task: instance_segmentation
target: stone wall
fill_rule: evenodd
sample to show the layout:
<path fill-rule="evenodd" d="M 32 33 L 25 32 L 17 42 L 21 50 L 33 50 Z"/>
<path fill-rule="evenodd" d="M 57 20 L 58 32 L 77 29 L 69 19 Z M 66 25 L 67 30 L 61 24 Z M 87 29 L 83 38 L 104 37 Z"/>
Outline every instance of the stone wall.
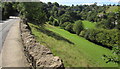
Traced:
<path fill-rule="evenodd" d="M 34 69 L 37 67 L 37 68 L 38 69 L 38 67 L 52 67 L 52 69 L 60 69 L 58 68 L 62 69 L 61 68 L 63 69 L 64 67 L 64 66 L 61 59 L 57 56 L 53 56 L 52 52 L 49 50 L 51 49 L 49 49 L 45 46 L 41 45 L 40 43 L 36 41 L 34 36 L 32 35 L 31 30 L 29 26 L 26 21 L 21 20 L 21 24 L 20 22 L 21 28 L 21 34 L 23 42 L 24 47 L 25 55 L 27 58 L 27 59 L 30 64 L 30 66 Z"/>

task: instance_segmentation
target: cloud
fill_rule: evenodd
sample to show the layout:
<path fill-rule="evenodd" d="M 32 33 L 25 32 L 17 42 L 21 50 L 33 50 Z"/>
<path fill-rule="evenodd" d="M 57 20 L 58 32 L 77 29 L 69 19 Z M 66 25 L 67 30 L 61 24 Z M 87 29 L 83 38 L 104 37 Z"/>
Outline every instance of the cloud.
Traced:
<path fill-rule="evenodd" d="M 83 3 L 80 5 L 91 5 L 95 3 L 93 3 Z"/>
<path fill-rule="evenodd" d="M 81 3 L 81 5 L 91 5 L 95 3 L 93 3 Z M 97 3 L 97 5 L 101 5 L 103 4 Z"/>
<path fill-rule="evenodd" d="M 120 0 L 108 0 L 114 2 L 119 2 Z"/>
<path fill-rule="evenodd" d="M 90 5 L 96 2 L 97 2 L 97 5 L 110 4 L 118 4 L 119 0 L 39 0 L 46 3 L 49 2 L 53 2 L 51 3 L 56 2 L 60 3 L 58 4 L 67 5 L 73 5 L 71 4 L 78 5 L 76 4 L 80 5 L 79 4 L 85 5 L 83 4 Z"/>

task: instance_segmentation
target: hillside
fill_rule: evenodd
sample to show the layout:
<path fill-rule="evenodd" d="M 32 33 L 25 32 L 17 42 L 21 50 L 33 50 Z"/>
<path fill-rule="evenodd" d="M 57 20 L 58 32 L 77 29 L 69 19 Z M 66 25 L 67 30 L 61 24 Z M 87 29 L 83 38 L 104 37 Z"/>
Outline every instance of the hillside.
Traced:
<path fill-rule="evenodd" d="M 111 6 L 107 9 L 106 10 L 105 12 L 107 13 L 112 12 L 118 12 L 118 6 Z M 98 15 L 103 14 L 103 10 L 100 14 L 99 12 Z"/>
<path fill-rule="evenodd" d="M 91 66 L 89 67 L 93 66 L 96 67 L 96 66 L 100 67 L 98 66 L 106 67 L 110 67 L 112 66 L 113 67 L 118 65 L 111 63 L 108 64 L 106 63 L 105 62 L 102 58 L 103 53 L 104 54 L 108 54 L 114 56 L 111 51 L 107 49 L 88 41 L 88 40 L 85 39 L 74 34 L 69 33 L 69 32 L 64 30 L 50 25 L 46 25 L 46 27 L 44 29 L 30 23 L 28 24 L 31 26 L 33 34 L 35 35 L 37 40 L 42 44 L 43 44 L 51 49 L 53 54 L 59 56 L 61 59 L 62 57 L 63 62 L 66 68 L 67 67 L 74 67 L 83 66 L 87 67 L 85 66 Z M 79 64 L 78 62 L 79 60 Z M 96 51 L 98 52 L 95 52 Z M 94 55 L 91 55 L 92 54 Z"/>
<path fill-rule="evenodd" d="M 85 29 L 95 28 L 96 23 L 94 22 L 86 21 L 82 21 Z"/>
<path fill-rule="evenodd" d="M 112 12 L 118 12 L 118 6 L 112 6 L 106 10 L 107 13 Z"/>

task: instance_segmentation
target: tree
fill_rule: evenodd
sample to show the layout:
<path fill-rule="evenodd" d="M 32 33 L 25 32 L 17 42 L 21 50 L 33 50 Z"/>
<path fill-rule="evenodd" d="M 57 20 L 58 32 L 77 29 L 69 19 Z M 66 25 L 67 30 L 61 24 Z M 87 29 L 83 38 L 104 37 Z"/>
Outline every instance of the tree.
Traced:
<path fill-rule="evenodd" d="M 61 28 L 65 29 L 65 27 L 69 24 L 71 24 L 71 22 L 64 22 L 61 26 Z"/>
<path fill-rule="evenodd" d="M 58 11 L 58 16 L 60 16 L 65 13 L 65 10 L 62 9 Z"/>
<path fill-rule="evenodd" d="M 54 17 L 52 16 L 50 16 L 49 20 L 53 22 L 54 21 Z"/>
<path fill-rule="evenodd" d="M 59 23 L 57 19 L 54 19 L 53 24 L 55 26 L 59 26 Z"/>
<path fill-rule="evenodd" d="M 45 23 L 46 19 L 46 15 L 45 10 L 44 3 L 40 2 L 23 2 L 18 5 L 18 9 L 20 13 L 20 14 L 24 20 L 25 17 L 28 21 L 32 21 L 36 24 L 40 24 L 38 25 L 42 24 L 41 25 Z M 31 6 L 31 4 L 32 4 L 32 5 Z"/>
<path fill-rule="evenodd" d="M 81 20 L 77 20 L 79 21 L 76 21 L 73 27 L 73 30 L 78 36 L 80 33 L 84 28 Z"/>
<path fill-rule="evenodd" d="M 50 8 L 54 5 L 50 2 L 47 3 L 49 7 Z"/>
<path fill-rule="evenodd" d="M 57 7 L 59 7 L 59 4 L 56 2 L 52 3 Z"/>
<path fill-rule="evenodd" d="M 60 21 L 60 27 L 63 23 L 68 22 L 73 22 L 72 19 L 72 17 L 70 15 L 64 14 L 63 15 L 59 17 Z"/>
<path fill-rule="evenodd" d="M 71 23 L 69 24 L 65 27 L 65 31 L 66 30 L 70 32 L 73 33 L 73 24 Z"/>
<path fill-rule="evenodd" d="M 14 2 L 4 2 L 1 4 L 2 8 L 2 19 L 8 19 L 10 17 L 8 16 L 15 15 L 16 11 L 17 10 L 13 8 Z"/>

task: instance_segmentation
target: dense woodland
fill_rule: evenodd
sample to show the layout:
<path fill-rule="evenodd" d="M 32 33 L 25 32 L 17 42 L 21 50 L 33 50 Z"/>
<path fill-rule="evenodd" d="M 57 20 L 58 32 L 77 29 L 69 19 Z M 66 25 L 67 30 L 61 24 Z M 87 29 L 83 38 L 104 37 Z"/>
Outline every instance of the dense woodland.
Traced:
<path fill-rule="evenodd" d="M 6 2 L 8 3 L 2 3 L 2 16 L 3 20 L 7 19 L 12 15 L 18 15 L 23 19 L 33 23 L 40 26 L 44 26 L 44 24 L 49 24 L 54 26 L 59 27 L 62 29 L 69 31 L 69 32 L 77 35 L 81 37 L 83 37 L 88 40 L 92 42 L 107 48 L 114 51 L 114 53 L 118 54 L 118 56 L 120 51 L 119 46 L 119 38 L 118 38 L 120 34 L 119 32 L 120 28 L 120 8 L 117 8 L 119 9 L 113 12 L 111 11 L 105 11 L 111 7 L 116 6 L 114 7 L 119 7 L 119 5 L 109 5 L 97 6 L 97 3 L 95 3 L 92 5 L 75 5 L 77 6 L 71 5 L 73 6 L 60 5 L 56 2 L 53 3 L 49 2 L 46 4 L 47 3 L 37 2 L 32 2 L 16 3 L 18 2 L 14 3 Z M 93 29 L 85 28 L 82 21 L 85 20 L 89 21 L 93 23 L 96 23 L 96 28 Z M 115 58 L 111 58 L 113 60 L 109 60 L 117 63 L 119 63 L 118 59 L 116 59 L 117 57 Z M 107 54 L 103 56 L 109 59 L 109 57 L 106 56 Z"/>

